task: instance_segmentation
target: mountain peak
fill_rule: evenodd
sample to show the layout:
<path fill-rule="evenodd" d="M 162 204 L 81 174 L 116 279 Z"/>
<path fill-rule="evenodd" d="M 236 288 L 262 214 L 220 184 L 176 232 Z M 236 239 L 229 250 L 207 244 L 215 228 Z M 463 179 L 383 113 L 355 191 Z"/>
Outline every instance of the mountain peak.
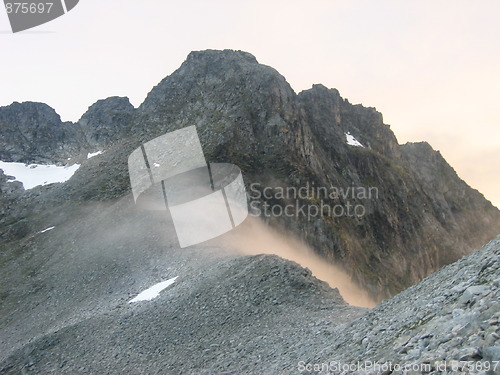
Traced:
<path fill-rule="evenodd" d="M 114 96 L 105 99 L 99 100 L 91 106 L 78 122 L 85 136 L 87 143 L 93 148 L 101 148 L 105 147 L 111 143 L 124 137 L 125 133 L 130 122 L 135 109 L 130 102 L 128 97 L 122 97 Z"/>
<path fill-rule="evenodd" d="M 72 127 L 70 123 L 63 123 L 55 110 L 46 104 L 35 102 L 15 102 L 8 106 L 0 107 L 0 160 L 16 162 L 51 161 L 61 161 L 74 155 L 80 148 L 79 143 L 76 139 L 76 128 Z"/>
<path fill-rule="evenodd" d="M 20 122 L 29 118 L 33 120 L 38 119 L 43 122 L 55 124 L 59 124 L 61 122 L 60 115 L 51 107 L 45 103 L 28 101 L 20 103 L 16 101 L 9 105 L 4 107 L 0 107 L 0 121 L 12 121 L 12 120 Z"/>

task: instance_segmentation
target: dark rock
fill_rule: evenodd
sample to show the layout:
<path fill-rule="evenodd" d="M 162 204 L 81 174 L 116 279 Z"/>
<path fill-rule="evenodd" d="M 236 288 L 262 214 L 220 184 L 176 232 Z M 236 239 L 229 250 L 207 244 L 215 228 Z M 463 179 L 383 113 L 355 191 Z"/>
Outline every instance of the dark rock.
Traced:
<path fill-rule="evenodd" d="M 102 149 L 126 136 L 135 110 L 127 97 L 111 97 L 103 100 L 100 100 L 93 104 L 81 118 L 78 123 L 85 135 L 85 139 L 92 149 Z"/>
<path fill-rule="evenodd" d="M 65 163 L 66 159 L 80 153 L 86 145 L 81 128 L 69 122 L 62 122 L 59 115 L 52 108 L 45 104 L 30 102 L 19 103 L 15 102 L 7 107 L 0 107 L 0 161 L 52 163 L 56 162 Z"/>

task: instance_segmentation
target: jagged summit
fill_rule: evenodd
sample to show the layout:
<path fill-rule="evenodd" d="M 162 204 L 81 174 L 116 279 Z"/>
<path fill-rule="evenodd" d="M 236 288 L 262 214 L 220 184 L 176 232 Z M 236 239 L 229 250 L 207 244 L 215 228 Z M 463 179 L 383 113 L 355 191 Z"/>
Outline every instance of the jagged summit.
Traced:
<path fill-rule="evenodd" d="M 210 50 L 196 51 L 192 51 L 188 56 L 186 60 L 185 64 L 193 62 L 202 62 L 219 63 L 225 64 L 229 61 L 239 62 L 241 63 L 243 61 L 254 64 L 258 64 L 256 57 L 250 53 L 244 51 L 238 50 L 232 50 L 228 49 L 222 50 Z"/>
<path fill-rule="evenodd" d="M 98 101 L 89 107 L 86 113 L 79 119 L 78 124 L 85 136 L 85 140 L 91 148 L 103 148 L 125 137 L 129 131 L 128 126 L 132 119 L 135 109 L 127 97 L 119 97 L 115 96 Z"/>
<path fill-rule="evenodd" d="M 49 163 L 53 161 L 62 161 L 78 152 L 83 145 L 83 135 L 78 127 L 68 122 L 62 122 L 60 117 L 53 108 L 44 103 L 28 102 L 19 103 L 15 102 L 8 106 L 0 107 L 0 161 L 25 162 L 39 161 Z"/>

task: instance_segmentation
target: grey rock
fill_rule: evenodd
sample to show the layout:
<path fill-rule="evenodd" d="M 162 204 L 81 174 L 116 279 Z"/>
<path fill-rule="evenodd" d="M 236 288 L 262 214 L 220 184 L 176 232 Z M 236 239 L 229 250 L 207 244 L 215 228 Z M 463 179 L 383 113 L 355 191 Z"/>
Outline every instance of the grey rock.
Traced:
<path fill-rule="evenodd" d="M 135 110 L 127 97 L 111 97 L 106 99 L 98 101 L 89 108 L 85 114 L 81 117 L 78 123 L 84 134 L 87 142 L 93 150 L 103 149 L 113 143 L 125 138 L 128 134 L 129 128 L 131 124 Z"/>
<path fill-rule="evenodd" d="M 466 348 L 461 350 L 458 356 L 460 361 L 471 361 L 481 359 L 482 357 L 478 348 Z"/>
<path fill-rule="evenodd" d="M 488 361 L 499 361 L 500 359 L 500 346 L 490 346 L 488 347 L 484 347 L 481 349 L 481 353 L 483 358 Z"/>
<path fill-rule="evenodd" d="M 0 107 L 0 160 L 5 161 L 17 162 L 66 163 L 66 159 L 79 154 L 86 146 L 82 131 L 78 126 L 69 122 L 62 122 L 60 117 L 51 107 L 42 103 L 29 102 L 19 103 L 15 102 L 7 107 Z"/>

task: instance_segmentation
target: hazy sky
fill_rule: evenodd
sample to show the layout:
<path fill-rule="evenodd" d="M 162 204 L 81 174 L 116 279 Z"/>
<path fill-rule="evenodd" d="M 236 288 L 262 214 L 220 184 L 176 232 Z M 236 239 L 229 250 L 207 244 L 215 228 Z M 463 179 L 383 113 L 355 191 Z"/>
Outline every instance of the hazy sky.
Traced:
<path fill-rule="evenodd" d="M 314 82 L 337 88 L 350 102 L 375 107 L 383 113 L 385 122 L 391 125 L 400 143 L 425 140 L 441 152 L 462 178 L 500 208 L 500 73 L 500 1 L 450 1 L 354 0 L 333 1 L 213 0 L 209 1 L 127 0 L 80 0 L 79 4 L 65 16 L 26 32 L 12 35 L 5 11 L 0 10 L 0 68 L 1 74 L 0 105 L 7 105 L 15 101 L 42 101 L 54 107 L 64 120 L 76 121 L 95 100 L 114 95 L 128 96 L 135 106 L 139 105 L 154 85 L 177 68 L 191 50 L 232 48 L 251 52 L 262 63 L 272 66 L 285 76 L 296 92 L 309 88 Z"/>

